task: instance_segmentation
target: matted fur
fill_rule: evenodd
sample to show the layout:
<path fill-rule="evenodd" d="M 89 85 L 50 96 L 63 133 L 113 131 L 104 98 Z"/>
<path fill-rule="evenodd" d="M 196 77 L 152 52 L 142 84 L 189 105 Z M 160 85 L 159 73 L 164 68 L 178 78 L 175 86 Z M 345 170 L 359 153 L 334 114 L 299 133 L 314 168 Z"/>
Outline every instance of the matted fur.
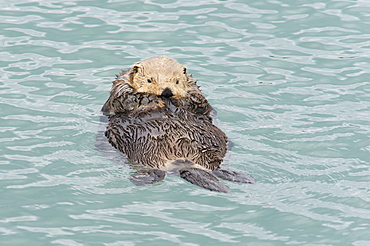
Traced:
<path fill-rule="evenodd" d="M 218 180 L 215 176 L 230 181 L 244 183 L 255 183 L 254 177 L 242 172 L 221 168 L 221 164 L 226 153 L 228 140 L 224 132 L 213 124 L 212 114 L 214 111 L 199 89 L 194 79 L 187 72 L 186 68 L 175 60 L 162 56 L 150 58 L 134 64 L 132 68 L 119 74 L 113 83 L 109 98 L 102 108 L 102 112 L 108 116 L 109 121 L 105 134 L 110 144 L 126 155 L 131 162 L 141 164 L 147 167 L 132 175 L 130 180 L 137 185 L 151 184 L 163 180 L 167 171 L 174 171 L 182 178 L 189 182 L 209 190 L 224 192 L 228 192 L 228 187 Z"/>
<path fill-rule="evenodd" d="M 152 58 L 136 63 L 130 70 L 122 72 L 113 83 L 112 89 L 109 98 L 102 108 L 103 113 L 110 116 L 109 123 L 105 134 L 112 145 L 127 155 L 130 160 L 153 168 L 165 169 L 168 164 L 177 160 L 185 160 L 204 168 L 212 170 L 219 168 L 227 149 L 227 137 L 219 128 L 212 124 L 210 113 L 212 108 L 200 90 L 192 76 L 186 72 L 186 68 L 173 59 L 162 56 Z M 162 93 L 167 87 L 174 95 L 169 98 L 162 98 Z"/>

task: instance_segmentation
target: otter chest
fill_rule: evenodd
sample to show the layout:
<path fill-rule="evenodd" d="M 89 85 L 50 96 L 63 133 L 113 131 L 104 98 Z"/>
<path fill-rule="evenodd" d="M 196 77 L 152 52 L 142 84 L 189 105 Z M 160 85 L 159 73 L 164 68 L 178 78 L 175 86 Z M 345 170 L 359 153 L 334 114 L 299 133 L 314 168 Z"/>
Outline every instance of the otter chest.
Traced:
<path fill-rule="evenodd" d="M 211 123 L 207 117 L 193 114 L 186 111 L 180 110 L 173 111 L 169 109 L 160 109 L 146 114 L 135 115 L 129 114 L 119 114 L 110 117 L 110 121 L 106 133 L 108 138 L 112 145 L 124 153 L 131 159 L 136 162 L 143 163 L 150 166 L 164 165 L 169 161 L 179 159 L 187 159 L 194 161 L 202 158 L 204 163 L 213 158 L 215 163 L 221 161 L 226 152 L 227 137 L 222 131 Z"/>

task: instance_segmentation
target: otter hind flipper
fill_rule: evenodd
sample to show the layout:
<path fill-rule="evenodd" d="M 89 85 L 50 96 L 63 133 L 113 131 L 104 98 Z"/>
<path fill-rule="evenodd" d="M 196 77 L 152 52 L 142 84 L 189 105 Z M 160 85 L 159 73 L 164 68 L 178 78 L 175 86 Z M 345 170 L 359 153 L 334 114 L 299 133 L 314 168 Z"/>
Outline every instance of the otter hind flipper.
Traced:
<path fill-rule="evenodd" d="M 209 172 L 205 170 L 197 168 L 184 168 L 179 170 L 180 177 L 189 182 L 200 187 L 213 191 L 228 193 L 229 189 L 226 185 L 221 182 L 213 175 Z"/>
<path fill-rule="evenodd" d="M 234 182 L 243 183 L 255 184 L 256 182 L 256 180 L 250 175 L 246 173 L 239 171 L 232 170 L 228 169 L 217 169 L 219 170 L 214 170 L 212 173 L 216 176 L 220 178 L 225 180 Z"/>
<path fill-rule="evenodd" d="M 146 170 L 142 170 L 135 173 L 131 175 L 130 180 L 133 183 L 138 186 L 142 186 L 150 184 L 153 184 L 161 181 L 165 178 L 166 174 L 166 172 L 158 169 L 148 169 Z"/>

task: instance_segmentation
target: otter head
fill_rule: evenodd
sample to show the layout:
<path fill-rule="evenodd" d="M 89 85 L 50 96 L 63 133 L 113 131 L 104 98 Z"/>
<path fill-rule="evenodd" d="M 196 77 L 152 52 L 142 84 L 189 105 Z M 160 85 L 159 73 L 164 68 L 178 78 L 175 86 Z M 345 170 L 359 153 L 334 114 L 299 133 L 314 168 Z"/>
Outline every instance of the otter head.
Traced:
<path fill-rule="evenodd" d="M 186 73 L 186 68 L 175 60 L 162 56 L 147 59 L 137 63 L 128 71 L 128 80 L 127 82 L 136 92 L 153 94 L 158 96 L 170 98 L 171 97 L 178 98 L 185 97 L 190 90 L 193 89 L 195 82 L 190 75 Z"/>

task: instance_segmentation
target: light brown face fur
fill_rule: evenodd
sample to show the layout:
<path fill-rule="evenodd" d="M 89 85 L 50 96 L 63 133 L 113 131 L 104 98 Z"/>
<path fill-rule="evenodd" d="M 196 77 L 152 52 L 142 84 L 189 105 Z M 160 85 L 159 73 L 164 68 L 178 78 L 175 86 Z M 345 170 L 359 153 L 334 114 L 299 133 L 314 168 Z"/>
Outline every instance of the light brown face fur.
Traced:
<path fill-rule="evenodd" d="M 186 73 L 186 68 L 175 60 L 162 56 L 147 59 L 143 61 L 136 63 L 129 72 L 128 80 L 127 82 L 136 92 L 143 93 L 148 93 L 160 96 L 167 87 L 172 93 L 175 98 L 185 97 L 188 92 L 189 91 L 194 88 L 195 81 L 191 77 L 190 75 Z"/>

